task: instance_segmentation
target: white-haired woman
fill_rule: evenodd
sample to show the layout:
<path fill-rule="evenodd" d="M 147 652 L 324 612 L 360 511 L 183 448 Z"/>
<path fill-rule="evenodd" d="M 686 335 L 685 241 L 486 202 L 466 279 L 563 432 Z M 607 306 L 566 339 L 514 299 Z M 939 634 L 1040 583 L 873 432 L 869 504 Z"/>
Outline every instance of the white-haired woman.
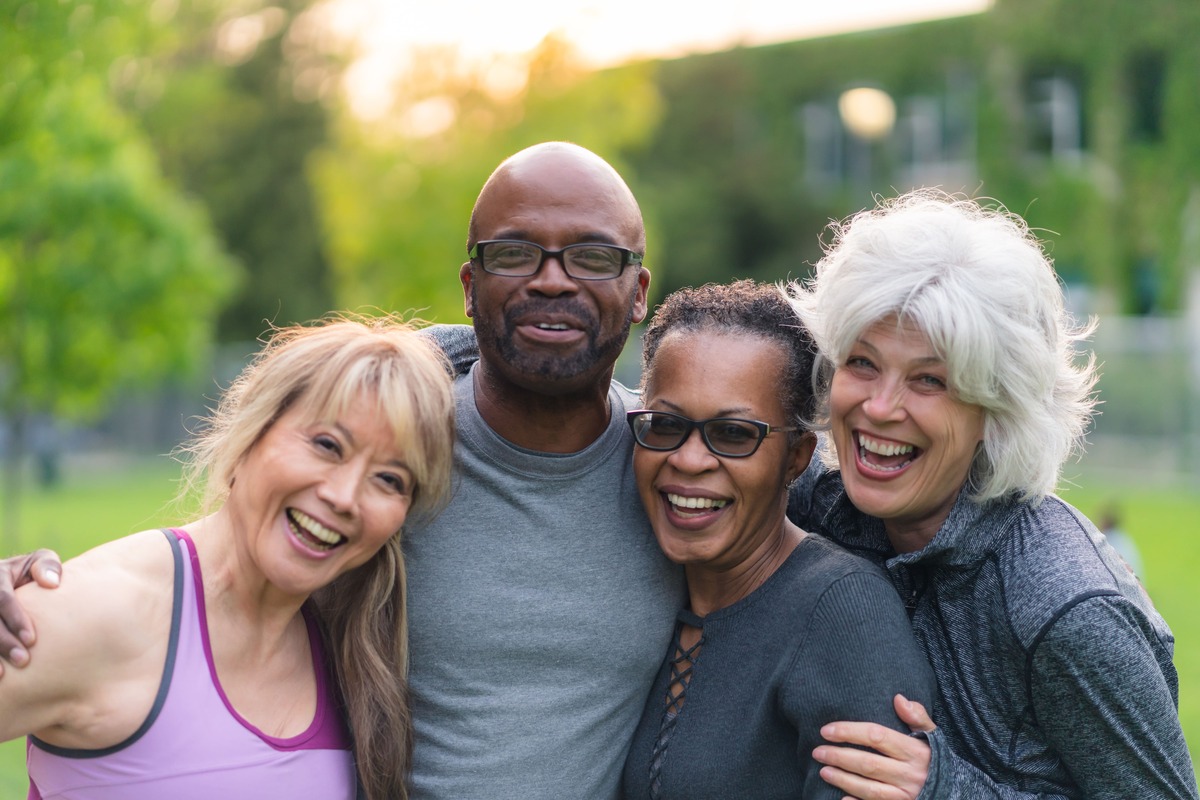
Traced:
<path fill-rule="evenodd" d="M 826 780 L 858 798 L 1197 798 L 1194 772 L 1178 719 L 1172 634 L 1145 594 L 1091 522 L 1053 493 L 1064 461 L 1078 448 L 1094 405 L 1095 365 L 1078 357 L 1074 345 L 1091 331 L 1074 325 L 1065 312 L 1060 284 L 1041 246 L 1020 218 L 966 199 L 924 189 L 890 201 L 833 226 L 833 240 L 810 281 L 790 287 L 793 304 L 818 346 L 817 382 L 827 434 L 823 468 L 810 469 L 793 490 L 789 513 L 802 524 L 885 566 L 908 608 L 912 625 L 937 675 L 936 730 L 922 707 L 897 697 L 897 712 L 925 736 L 906 736 L 871 723 L 847 721 L 827 725 L 815 754 Z"/>

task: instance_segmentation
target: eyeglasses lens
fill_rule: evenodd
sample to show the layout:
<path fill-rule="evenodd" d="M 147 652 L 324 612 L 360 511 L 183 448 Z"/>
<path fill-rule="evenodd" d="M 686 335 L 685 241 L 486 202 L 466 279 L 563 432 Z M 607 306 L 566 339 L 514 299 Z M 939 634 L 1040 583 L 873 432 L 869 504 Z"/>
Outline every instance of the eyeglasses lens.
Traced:
<path fill-rule="evenodd" d="M 702 435 L 710 449 L 720 455 L 735 456 L 746 456 L 754 452 L 762 435 L 758 428 L 745 422 L 733 419 L 714 419 L 703 422 Z M 691 420 L 664 413 L 647 413 L 636 417 L 634 429 L 637 441 L 645 447 L 662 450 L 672 450 L 681 447 L 695 424 Z"/>
<path fill-rule="evenodd" d="M 726 419 L 724 420 L 712 420 L 705 424 L 703 431 L 711 446 L 715 449 L 727 455 L 748 455 L 754 451 L 760 439 L 760 431 L 755 427 L 738 421 Z"/>
<path fill-rule="evenodd" d="M 571 277 L 586 279 L 611 278 L 621 273 L 625 259 L 624 251 L 618 247 L 599 244 L 570 245 L 562 250 L 561 257 L 564 268 Z M 495 274 L 517 276 L 527 276 L 536 273 L 543 260 L 545 251 L 532 242 L 489 242 L 481 248 L 481 258 L 484 269 Z"/>

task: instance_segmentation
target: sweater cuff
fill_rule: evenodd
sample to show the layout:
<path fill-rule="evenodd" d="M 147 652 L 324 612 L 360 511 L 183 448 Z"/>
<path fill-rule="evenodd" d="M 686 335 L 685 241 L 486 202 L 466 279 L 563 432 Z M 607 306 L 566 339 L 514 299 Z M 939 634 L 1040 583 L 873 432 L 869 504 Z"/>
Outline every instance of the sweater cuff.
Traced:
<path fill-rule="evenodd" d="M 950 769 L 947 763 L 947 744 L 939 728 L 931 732 L 914 732 L 912 736 L 925 740 L 930 746 L 930 761 L 925 784 L 915 800 L 932 800 L 939 797 L 939 786 L 942 782 L 942 769 Z"/>

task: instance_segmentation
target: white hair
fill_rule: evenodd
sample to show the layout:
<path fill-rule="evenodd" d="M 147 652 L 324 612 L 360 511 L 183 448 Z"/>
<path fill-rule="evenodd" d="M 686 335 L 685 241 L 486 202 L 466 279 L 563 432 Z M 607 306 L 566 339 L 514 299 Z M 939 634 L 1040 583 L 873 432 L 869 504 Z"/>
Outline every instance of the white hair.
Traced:
<path fill-rule="evenodd" d="M 960 401 L 982 407 L 985 417 L 983 442 L 975 456 L 968 479 L 973 498 L 980 502 L 1014 493 L 1035 503 L 1055 490 L 1065 460 L 1080 450 L 1096 401 L 1093 391 L 1097 376 L 1093 354 L 1080 360 L 1075 345 L 1091 335 L 1095 322 L 1077 326 L 1065 310 L 1062 288 L 1050 260 L 1024 220 L 1000 207 L 989 208 L 964 197 L 924 188 L 878 204 L 830 227 L 833 237 L 810 280 L 787 287 L 793 307 L 810 331 L 819 351 L 813 377 L 821 408 L 821 422 L 828 427 L 830 378 L 864 330 L 886 317 L 918 327 L 947 366 L 950 389 Z M 837 454 L 826 451 L 825 458 L 835 464 Z"/>

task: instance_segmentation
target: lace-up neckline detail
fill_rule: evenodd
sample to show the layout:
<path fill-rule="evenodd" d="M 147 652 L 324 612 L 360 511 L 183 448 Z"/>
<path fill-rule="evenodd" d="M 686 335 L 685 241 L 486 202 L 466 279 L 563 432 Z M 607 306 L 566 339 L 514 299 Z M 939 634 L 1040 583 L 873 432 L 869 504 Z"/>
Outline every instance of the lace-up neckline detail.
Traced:
<path fill-rule="evenodd" d="M 650 762 L 650 797 L 655 800 L 661 797 L 661 774 L 664 758 L 678 719 L 684 708 L 687 690 L 704 643 L 703 619 L 688 610 L 682 610 L 679 615 L 672 643 L 673 657 L 669 664 L 670 678 L 664 700 L 664 706 L 659 733 L 652 750 Z M 683 641 L 685 628 L 699 629 L 699 637 L 689 646 L 685 647 Z"/>

